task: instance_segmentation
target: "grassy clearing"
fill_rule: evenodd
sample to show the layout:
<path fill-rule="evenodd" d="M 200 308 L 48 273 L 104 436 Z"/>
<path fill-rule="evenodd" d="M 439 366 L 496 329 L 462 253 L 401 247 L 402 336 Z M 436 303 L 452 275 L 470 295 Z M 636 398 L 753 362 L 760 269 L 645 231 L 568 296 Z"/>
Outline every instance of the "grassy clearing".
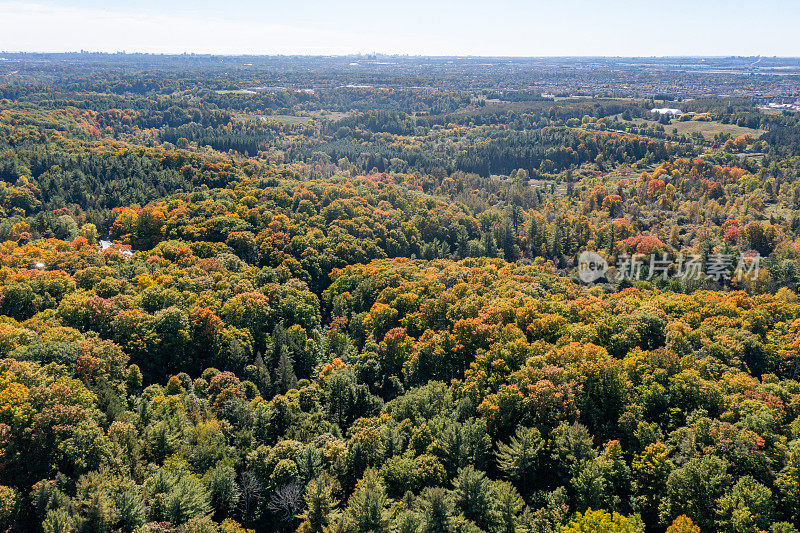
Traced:
<path fill-rule="evenodd" d="M 729 133 L 734 137 L 750 133 L 756 139 L 766 131 L 713 121 L 701 121 L 697 120 L 683 121 L 674 120 L 668 125 L 664 125 L 665 132 L 669 134 L 676 128 L 678 134 L 690 135 L 695 132 L 701 133 L 706 140 L 713 141 L 716 134 L 723 132 Z M 644 125 L 653 124 L 653 122 L 640 118 L 635 118 L 631 121 L 639 126 Z M 616 119 L 622 121 L 621 116 L 617 115 Z"/>
<path fill-rule="evenodd" d="M 310 113 L 314 118 L 327 119 L 325 120 L 337 121 L 354 113 L 349 112 L 345 112 L 333 111 L 322 110 L 318 111 L 311 111 Z"/>
<path fill-rule="evenodd" d="M 276 122 L 283 124 L 296 125 L 307 124 L 316 119 L 336 121 L 347 116 L 349 113 L 322 111 L 313 111 L 306 115 L 301 116 L 295 115 L 280 114 L 268 115 L 261 115 L 246 113 L 238 113 L 234 115 L 235 119 L 241 121 L 249 121 Z"/>
<path fill-rule="evenodd" d="M 277 114 L 275 115 L 264 115 L 260 116 L 260 119 L 265 122 L 275 121 L 284 124 L 295 125 L 306 124 L 312 121 L 313 117 L 308 116 L 304 116 L 286 115 Z"/>
<path fill-rule="evenodd" d="M 260 115 L 245 113 L 238 113 L 233 116 L 236 120 L 244 122 L 248 121 L 277 122 L 284 124 L 289 124 L 293 125 L 302 124 L 306 124 L 312 121 L 314 117 L 306 116 L 284 115 Z"/>
<path fill-rule="evenodd" d="M 721 133 L 728 133 L 735 137 L 742 135 L 749 134 L 757 138 L 766 131 L 751 128 L 743 127 L 731 124 L 725 124 L 718 122 L 694 121 L 673 121 L 670 126 L 665 126 L 666 131 L 671 133 L 672 129 L 677 129 L 678 134 L 690 135 L 695 132 L 701 133 L 706 140 L 713 140 L 716 134 Z"/>

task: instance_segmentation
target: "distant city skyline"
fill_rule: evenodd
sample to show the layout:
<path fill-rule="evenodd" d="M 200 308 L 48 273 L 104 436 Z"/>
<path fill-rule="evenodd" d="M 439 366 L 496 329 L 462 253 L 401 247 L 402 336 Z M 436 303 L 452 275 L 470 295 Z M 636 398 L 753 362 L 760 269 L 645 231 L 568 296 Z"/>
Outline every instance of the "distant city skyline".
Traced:
<path fill-rule="evenodd" d="M 427 2 L 415 0 L 389 4 L 363 1 L 328 2 L 312 0 L 301 3 L 247 0 L 234 3 L 142 0 L 134 6 L 121 1 L 77 0 L 53 2 L 0 1 L 0 50 L 53 52 L 66 51 L 245 54 L 307 54 L 338 55 L 373 53 L 424 55 L 530 56 L 800 56 L 800 41 L 795 23 L 800 19 L 800 4 L 768 0 L 757 6 L 740 0 L 702 2 L 674 1 L 667 6 L 648 2 L 567 0 L 555 2 L 501 0 L 490 3 L 470 0 Z"/>

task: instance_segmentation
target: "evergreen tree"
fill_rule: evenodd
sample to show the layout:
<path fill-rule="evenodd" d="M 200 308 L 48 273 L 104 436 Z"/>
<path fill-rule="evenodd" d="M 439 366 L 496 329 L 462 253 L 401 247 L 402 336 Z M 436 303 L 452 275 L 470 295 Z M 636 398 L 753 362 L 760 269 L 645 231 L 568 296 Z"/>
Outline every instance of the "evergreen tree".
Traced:
<path fill-rule="evenodd" d="M 533 480 L 540 465 L 540 459 L 544 446 L 544 442 L 538 429 L 520 427 L 508 444 L 500 442 L 496 453 L 498 468 L 510 479 L 516 482 L 523 493 L 528 493 L 532 487 Z"/>
<path fill-rule="evenodd" d="M 491 516 L 492 526 L 491 530 L 497 533 L 516 533 L 519 529 L 519 517 L 525 506 L 525 502 L 515 488 L 508 482 L 497 481 L 492 483 L 491 498 Z"/>
<path fill-rule="evenodd" d="M 419 501 L 421 524 L 419 530 L 420 533 L 446 533 L 451 531 L 452 517 L 453 514 L 452 503 L 448 494 L 447 490 L 441 487 L 427 487 L 420 496 Z"/>
<path fill-rule="evenodd" d="M 336 480 L 326 473 L 321 476 L 311 480 L 306 487 L 305 495 L 306 509 L 300 516 L 303 521 L 300 526 L 298 531 L 302 533 L 322 533 L 328 524 L 336 520 L 337 516 L 334 510 L 338 502 L 332 497 Z"/>
<path fill-rule="evenodd" d="M 476 470 L 471 466 L 459 470 L 457 478 L 453 481 L 454 489 L 453 497 L 455 505 L 463 514 L 467 518 L 483 529 L 487 528 L 491 503 L 490 485 L 485 473 Z"/>
<path fill-rule="evenodd" d="M 493 258 L 498 256 L 498 251 L 493 234 L 491 230 L 484 231 L 483 240 L 484 256 Z"/>
<path fill-rule="evenodd" d="M 387 507 L 387 497 L 383 481 L 375 470 L 367 470 L 356 486 L 354 491 L 348 502 L 346 513 L 346 519 L 350 522 L 352 529 L 355 533 L 381 533 L 389 530 L 390 518 Z"/>
<path fill-rule="evenodd" d="M 279 388 L 279 392 L 282 394 L 289 390 L 297 387 L 297 378 L 295 374 L 291 358 L 287 348 L 285 345 L 280 347 L 280 355 L 278 361 L 278 365 L 276 369 L 276 377 L 275 381 Z"/>

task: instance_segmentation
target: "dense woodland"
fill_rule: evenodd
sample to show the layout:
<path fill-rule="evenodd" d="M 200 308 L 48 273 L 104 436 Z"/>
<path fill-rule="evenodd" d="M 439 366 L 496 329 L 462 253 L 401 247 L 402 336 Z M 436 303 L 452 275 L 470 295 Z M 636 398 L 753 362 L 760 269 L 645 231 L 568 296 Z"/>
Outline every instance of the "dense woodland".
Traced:
<path fill-rule="evenodd" d="M 358 86 L 375 78 L 340 84 L 336 67 L 303 76 L 279 61 L 261 74 L 234 70 L 225 83 L 204 58 L 154 59 L 146 75 L 123 75 L 126 60 L 88 56 L 79 65 L 27 68 L 0 87 L 0 531 L 29 532 L 165 532 L 439 533 L 669 532 L 798 533 L 800 515 L 800 112 L 765 112 L 748 98 L 699 98 L 667 104 L 700 114 L 687 118 L 699 133 L 707 123 L 719 130 L 704 137 L 651 112 L 653 97 L 555 98 L 534 90 L 501 90 L 502 77 L 480 88 L 426 71 L 380 87 Z M 576 275 L 577 255 L 588 249 L 614 263 L 627 254 L 761 254 L 758 275 L 694 280 L 645 272 L 639 281 L 611 277 L 587 286 Z"/>

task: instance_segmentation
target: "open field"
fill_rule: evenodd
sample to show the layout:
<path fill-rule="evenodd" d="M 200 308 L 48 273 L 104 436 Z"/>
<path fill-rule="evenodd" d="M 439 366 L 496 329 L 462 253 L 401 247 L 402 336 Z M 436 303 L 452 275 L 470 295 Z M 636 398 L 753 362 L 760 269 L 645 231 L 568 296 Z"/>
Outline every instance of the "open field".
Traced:
<path fill-rule="evenodd" d="M 271 115 L 263 115 L 248 113 L 235 113 L 234 117 L 236 120 L 241 122 L 254 121 L 268 122 L 273 121 L 286 124 L 305 124 L 313 120 L 313 117 L 281 114 Z"/>
<path fill-rule="evenodd" d="M 673 128 L 677 130 L 678 134 L 683 134 L 690 135 L 695 132 L 700 132 L 706 140 L 713 140 L 716 134 L 721 133 L 729 133 L 734 137 L 750 133 L 755 139 L 764 133 L 764 131 L 730 124 L 725 124 L 718 122 L 696 121 L 673 121 L 671 125 L 664 128 L 670 133 Z"/>
<path fill-rule="evenodd" d="M 730 133 L 734 137 L 750 133 L 756 139 L 766 131 L 744 127 L 742 127 L 732 124 L 726 124 L 714 121 L 682 121 L 674 120 L 668 125 L 664 125 L 664 128 L 667 133 L 671 133 L 676 129 L 678 134 L 690 135 L 695 132 L 701 133 L 706 140 L 712 141 L 717 133 Z M 638 125 L 647 124 L 652 124 L 652 122 L 641 118 L 636 118 L 631 121 Z M 618 120 L 622 119 L 618 116 Z"/>
<path fill-rule="evenodd" d="M 309 112 L 309 115 L 292 115 L 284 114 L 262 115 L 247 113 L 237 113 L 234 115 L 236 120 L 243 121 L 254 121 L 259 120 L 262 122 L 277 122 L 292 125 L 307 124 L 315 119 L 322 119 L 336 121 L 348 115 L 347 113 L 339 112 L 319 111 Z"/>
<path fill-rule="evenodd" d="M 321 110 L 319 111 L 311 111 L 310 114 L 315 118 L 325 119 L 335 121 L 339 120 L 343 118 L 352 114 L 352 113 L 336 111 Z"/>
<path fill-rule="evenodd" d="M 261 121 L 266 122 L 274 121 L 279 123 L 293 125 L 306 124 L 312 121 L 314 117 L 306 116 L 302 116 L 279 114 L 274 115 L 260 115 L 259 117 Z"/>

